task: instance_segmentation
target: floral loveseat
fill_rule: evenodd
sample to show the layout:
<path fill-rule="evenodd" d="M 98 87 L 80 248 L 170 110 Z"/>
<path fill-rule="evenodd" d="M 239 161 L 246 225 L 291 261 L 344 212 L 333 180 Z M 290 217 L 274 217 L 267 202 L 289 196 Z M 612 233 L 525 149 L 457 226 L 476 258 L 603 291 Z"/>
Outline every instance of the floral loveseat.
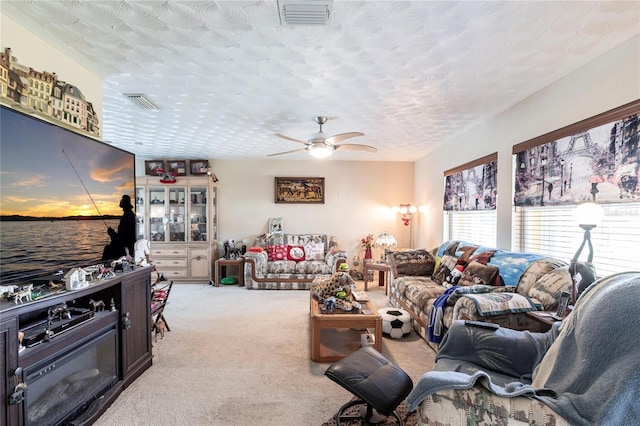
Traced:
<path fill-rule="evenodd" d="M 563 291 L 570 291 L 572 282 L 567 263 L 560 260 L 529 253 L 520 253 L 484 247 L 465 242 L 454 241 L 446 242 L 432 250 L 421 249 L 394 251 L 387 253 L 390 266 L 389 291 L 391 305 L 407 310 L 411 314 L 413 327 L 434 350 L 438 350 L 438 343 L 454 320 L 465 319 L 496 323 L 504 327 L 520 330 L 543 331 L 540 323 L 525 316 L 527 311 L 556 309 L 558 299 Z"/>
<path fill-rule="evenodd" d="M 272 236 L 257 243 L 259 244 L 251 248 L 244 254 L 244 278 L 245 286 L 250 289 L 309 289 L 314 278 L 328 276 L 337 271 L 340 264 L 345 262 L 347 256 L 345 252 L 337 249 L 336 245 L 332 243 L 333 239 L 324 234 L 284 234 Z"/>

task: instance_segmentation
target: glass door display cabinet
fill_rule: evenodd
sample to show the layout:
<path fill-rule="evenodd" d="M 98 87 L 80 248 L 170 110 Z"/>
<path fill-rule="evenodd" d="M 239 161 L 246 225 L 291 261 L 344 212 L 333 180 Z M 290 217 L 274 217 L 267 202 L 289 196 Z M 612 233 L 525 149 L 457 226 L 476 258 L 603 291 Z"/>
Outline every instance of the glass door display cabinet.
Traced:
<path fill-rule="evenodd" d="M 139 235 L 151 242 L 151 258 L 159 273 L 163 273 L 171 280 L 211 280 L 212 262 L 216 260 L 212 256 L 217 243 L 217 186 L 207 177 L 178 177 L 178 182 L 170 184 L 159 183 L 159 178 L 138 178 L 139 184 L 143 182 L 137 189 L 137 197 Z"/>

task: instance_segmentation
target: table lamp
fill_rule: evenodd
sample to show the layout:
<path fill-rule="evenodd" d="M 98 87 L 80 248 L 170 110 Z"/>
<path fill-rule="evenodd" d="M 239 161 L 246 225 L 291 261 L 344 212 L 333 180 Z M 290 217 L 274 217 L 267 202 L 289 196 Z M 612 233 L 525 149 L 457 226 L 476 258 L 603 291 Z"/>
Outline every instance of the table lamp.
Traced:
<path fill-rule="evenodd" d="M 381 253 L 381 257 L 380 262 L 386 262 L 385 255 L 386 249 L 392 247 L 396 247 L 397 243 L 396 239 L 385 231 L 378 236 L 376 240 L 375 246 L 383 249 Z"/>

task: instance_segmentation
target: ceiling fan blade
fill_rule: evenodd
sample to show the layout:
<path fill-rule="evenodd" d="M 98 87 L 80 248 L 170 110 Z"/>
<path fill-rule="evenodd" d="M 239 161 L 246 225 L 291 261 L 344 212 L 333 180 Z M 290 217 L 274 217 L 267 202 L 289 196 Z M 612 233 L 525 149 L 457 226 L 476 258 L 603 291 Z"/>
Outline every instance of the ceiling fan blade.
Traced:
<path fill-rule="evenodd" d="M 364 135 L 364 133 L 358 132 L 347 132 L 349 133 L 344 133 L 331 136 L 325 139 L 325 142 L 334 145 L 337 143 L 347 139 Z"/>
<path fill-rule="evenodd" d="M 284 135 L 277 133 L 275 135 L 281 138 L 294 142 L 303 144 L 307 145 L 307 141 L 302 141 L 304 140 L 297 139 Z"/>
<path fill-rule="evenodd" d="M 377 152 L 377 148 L 376 148 L 372 146 L 359 144 L 342 144 L 340 145 L 336 145 L 335 148 L 337 150 L 355 150 L 373 152 Z"/>
<path fill-rule="evenodd" d="M 306 151 L 308 149 L 304 148 L 299 148 L 301 149 L 297 149 L 283 152 L 273 154 L 269 154 L 268 157 L 283 155 L 298 152 Z"/>

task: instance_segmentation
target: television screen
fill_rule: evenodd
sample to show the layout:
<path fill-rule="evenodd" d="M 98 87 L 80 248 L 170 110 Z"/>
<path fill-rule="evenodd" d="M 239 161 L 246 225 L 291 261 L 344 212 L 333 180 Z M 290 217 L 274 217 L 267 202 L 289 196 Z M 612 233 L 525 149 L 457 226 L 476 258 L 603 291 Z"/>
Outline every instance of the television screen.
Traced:
<path fill-rule="evenodd" d="M 0 284 L 18 283 L 75 267 L 94 265 L 101 262 L 104 248 L 111 240 L 107 232 L 108 226 L 117 230 L 123 211 L 118 204 L 125 193 L 133 199 L 135 191 L 135 155 L 88 137 L 2 106 L 0 114 Z"/>

